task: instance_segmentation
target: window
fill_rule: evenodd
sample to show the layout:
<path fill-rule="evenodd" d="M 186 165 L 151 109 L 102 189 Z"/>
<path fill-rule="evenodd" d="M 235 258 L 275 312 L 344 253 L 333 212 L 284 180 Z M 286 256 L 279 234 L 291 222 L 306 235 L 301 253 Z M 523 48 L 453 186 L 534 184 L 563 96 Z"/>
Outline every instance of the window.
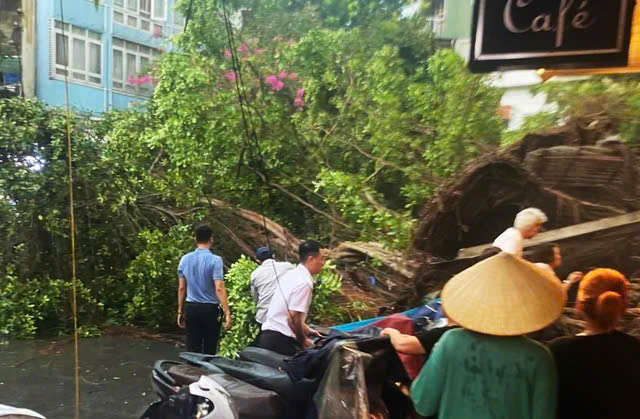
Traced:
<path fill-rule="evenodd" d="M 133 94 L 148 96 L 153 92 L 153 84 L 150 77 L 142 76 L 142 74 L 150 69 L 154 62 L 161 53 L 159 50 L 146 46 L 117 38 L 113 38 L 113 88 L 119 90 Z"/>
<path fill-rule="evenodd" d="M 431 17 L 427 19 L 432 23 L 432 31 L 437 34 L 441 34 L 444 28 L 445 14 L 445 0 L 433 0 L 431 3 Z"/>
<path fill-rule="evenodd" d="M 157 24 L 153 24 L 153 21 L 164 21 L 167 17 L 167 0 L 114 0 L 114 7 L 113 16 L 114 22 L 149 32 L 156 31 L 155 27 L 160 27 L 160 32 L 162 32 L 162 26 Z"/>
<path fill-rule="evenodd" d="M 185 16 L 177 9 L 174 9 L 174 14 L 173 12 L 174 20 L 173 24 L 180 27 L 184 27 L 186 22 Z"/>
<path fill-rule="evenodd" d="M 154 0 L 153 3 L 153 18 L 157 20 L 166 20 L 166 0 Z M 146 0 L 149 1 L 151 0 Z"/>
<path fill-rule="evenodd" d="M 52 36 L 52 46 L 54 53 L 55 59 L 51 64 L 51 75 L 55 77 L 64 77 L 67 73 L 67 65 L 69 71 L 68 76 L 70 80 L 78 81 L 101 86 L 102 80 L 102 47 L 101 34 L 76 26 L 71 25 L 60 21 L 55 21 Z"/>

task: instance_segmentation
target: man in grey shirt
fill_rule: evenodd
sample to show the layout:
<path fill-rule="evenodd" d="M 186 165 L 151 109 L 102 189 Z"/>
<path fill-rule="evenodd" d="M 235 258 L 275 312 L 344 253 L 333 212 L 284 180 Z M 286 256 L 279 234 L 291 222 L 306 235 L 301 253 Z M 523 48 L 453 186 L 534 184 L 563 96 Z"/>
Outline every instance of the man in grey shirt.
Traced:
<path fill-rule="evenodd" d="M 291 263 L 285 262 L 277 262 L 274 258 L 272 251 L 267 247 L 260 247 L 256 252 L 256 258 L 261 265 L 251 273 L 251 282 L 250 293 L 257 305 L 256 321 L 262 325 L 266 319 L 267 313 L 271 299 L 278 286 L 278 281 L 281 280 L 285 273 L 295 268 Z"/>

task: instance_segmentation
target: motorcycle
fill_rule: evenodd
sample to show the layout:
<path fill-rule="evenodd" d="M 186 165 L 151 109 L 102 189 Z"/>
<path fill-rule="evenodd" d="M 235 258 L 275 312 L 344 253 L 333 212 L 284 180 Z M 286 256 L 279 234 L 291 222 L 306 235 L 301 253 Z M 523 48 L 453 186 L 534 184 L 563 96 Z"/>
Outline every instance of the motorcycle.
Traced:
<path fill-rule="evenodd" d="M 164 399 L 151 405 L 145 412 L 142 417 L 146 419 L 177 419 L 190 418 L 213 419 L 239 419 L 238 413 L 230 394 L 221 384 L 213 379 L 209 376 L 203 375 L 195 382 L 178 390 Z"/>
<path fill-rule="evenodd" d="M 284 357 L 276 353 L 259 348 L 247 348 L 241 355 L 241 360 L 235 360 L 202 354 L 185 352 L 180 354 L 181 361 L 160 360 L 155 363 L 152 372 L 152 385 L 160 400 L 148 408 L 141 419 L 172 419 L 174 414 L 182 418 L 218 418 L 215 412 L 216 402 L 193 385 L 200 383 L 205 376 L 211 388 L 224 388 L 227 402 L 218 398 L 217 403 L 227 403 L 236 417 L 243 419 L 268 419 L 283 418 L 297 411 L 297 406 L 301 405 L 300 399 L 309 399 L 311 393 L 304 393 L 305 386 L 298 383 L 292 383 L 288 376 L 281 369 Z M 204 411 L 194 407 L 202 403 L 202 399 L 209 400 L 213 406 L 212 412 L 204 405 Z"/>

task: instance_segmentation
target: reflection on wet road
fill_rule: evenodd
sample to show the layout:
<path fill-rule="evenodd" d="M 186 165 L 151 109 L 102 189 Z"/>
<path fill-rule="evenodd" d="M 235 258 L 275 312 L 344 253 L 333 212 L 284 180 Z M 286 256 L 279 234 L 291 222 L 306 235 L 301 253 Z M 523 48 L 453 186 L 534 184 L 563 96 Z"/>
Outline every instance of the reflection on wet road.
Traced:
<path fill-rule="evenodd" d="M 150 374 L 154 362 L 159 359 L 176 359 L 182 349 L 171 344 L 136 338 L 114 336 L 80 340 L 80 370 L 81 418 L 100 419 L 121 419 L 138 418 L 150 403 L 158 399 L 151 389 Z M 0 345 L 0 404 L 29 408 L 51 419 L 74 418 L 74 380 L 73 343 L 69 340 L 56 343 L 34 340 L 30 341 L 13 341 Z"/>

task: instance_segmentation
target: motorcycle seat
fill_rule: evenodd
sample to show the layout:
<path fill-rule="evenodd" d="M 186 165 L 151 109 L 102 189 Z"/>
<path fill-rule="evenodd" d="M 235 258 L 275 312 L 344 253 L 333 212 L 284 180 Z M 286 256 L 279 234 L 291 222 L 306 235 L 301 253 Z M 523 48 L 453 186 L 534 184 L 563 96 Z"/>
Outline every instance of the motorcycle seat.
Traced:
<path fill-rule="evenodd" d="M 304 379 L 294 383 L 286 373 L 277 369 L 264 365 L 253 362 L 238 360 L 232 360 L 224 357 L 193 353 L 184 352 L 180 354 L 180 358 L 188 362 L 193 365 L 207 369 L 217 368 L 231 376 L 260 388 L 273 391 L 280 395 L 284 400 L 292 402 L 302 402 L 310 400 L 316 388 L 316 383 L 312 380 Z"/>
<path fill-rule="evenodd" d="M 181 386 L 188 385 L 199 380 L 202 375 L 212 374 L 212 372 L 205 369 L 184 364 L 180 363 L 180 364 L 173 365 L 169 368 L 167 372 L 170 377 L 175 381 L 177 385 Z"/>
<path fill-rule="evenodd" d="M 239 354 L 239 358 L 240 360 L 252 362 L 264 365 L 281 370 L 285 367 L 284 359 L 288 357 L 273 351 L 257 347 L 249 346 L 242 350 Z"/>

